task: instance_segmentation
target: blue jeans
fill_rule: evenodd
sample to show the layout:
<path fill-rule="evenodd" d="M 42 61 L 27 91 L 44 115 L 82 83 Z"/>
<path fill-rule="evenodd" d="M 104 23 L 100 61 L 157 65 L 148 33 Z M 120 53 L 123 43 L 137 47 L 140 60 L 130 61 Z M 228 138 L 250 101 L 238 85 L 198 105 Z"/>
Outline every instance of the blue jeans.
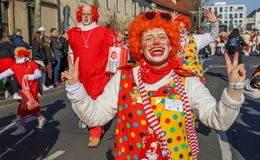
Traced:
<path fill-rule="evenodd" d="M 58 81 L 59 77 L 58 79 L 59 75 L 61 60 L 61 58 L 55 58 L 55 61 L 53 73 L 53 78 L 54 82 L 58 82 Z"/>

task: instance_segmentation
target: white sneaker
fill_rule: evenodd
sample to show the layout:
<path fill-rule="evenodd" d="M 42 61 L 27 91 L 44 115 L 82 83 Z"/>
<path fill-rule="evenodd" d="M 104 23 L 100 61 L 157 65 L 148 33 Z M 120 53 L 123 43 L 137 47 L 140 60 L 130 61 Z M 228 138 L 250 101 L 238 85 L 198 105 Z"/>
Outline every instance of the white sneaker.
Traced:
<path fill-rule="evenodd" d="M 37 128 L 42 129 L 43 127 L 47 122 L 46 118 L 42 118 L 41 120 L 38 120 L 38 124 Z"/>
<path fill-rule="evenodd" d="M 8 99 L 9 97 L 9 92 L 7 91 L 5 91 L 5 99 Z"/>
<path fill-rule="evenodd" d="M 256 88 L 252 88 L 250 85 L 250 81 L 248 80 L 247 79 L 246 85 L 243 90 L 243 93 L 253 98 L 260 98 L 260 90 Z"/>
<path fill-rule="evenodd" d="M 54 85 L 51 85 L 47 87 L 50 89 L 54 88 Z"/>
<path fill-rule="evenodd" d="M 42 88 L 44 90 L 49 90 L 49 88 L 45 85 L 43 85 Z"/>
<path fill-rule="evenodd" d="M 13 136 L 17 136 L 25 133 L 26 131 L 25 127 L 21 126 L 18 126 L 16 130 L 10 134 Z"/>
<path fill-rule="evenodd" d="M 21 97 L 18 93 L 14 93 L 13 98 L 14 99 L 21 99 Z"/>

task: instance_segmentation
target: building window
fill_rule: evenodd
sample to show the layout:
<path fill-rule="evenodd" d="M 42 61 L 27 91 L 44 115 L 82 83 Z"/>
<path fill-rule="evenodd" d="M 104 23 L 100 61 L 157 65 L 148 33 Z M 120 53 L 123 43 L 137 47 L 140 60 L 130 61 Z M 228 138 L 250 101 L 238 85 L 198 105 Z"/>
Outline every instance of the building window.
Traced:
<path fill-rule="evenodd" d="M 211 11 L 211 7 L 209 7 L 208 10 Z"/>
<path fill-rule="evenodd" d="M 125 0 L 124 6 L 125 12 L 126 16 L 127 14 L 127 0 Z"/>
<path fill-rule="evenodd" d="M 234 15 L 234 18 L 238 18 L 238 14 L 236 12 Z"/>
<path fill-rule="evenodd" d="M 225 12 L 228 12 L 228 7 L 225 7 Z"/>
<path fill-rule="evenodd" d="M 239 16 L 239 18 L 243 18 L 243 13 L 240 13 Z"/>
<path fill-rule="evenodd" d="M 0 2 L 0 38 L 2 38 L 3 34 L 3 33 L 7 33 L 8 31 L 8 27 L 7 12 L 8 2 Z"/>
<path fill-rule="evenodd" d="M 110 0 L 106 0 L 106 3 L 107 9 L 110 9 Z"/>
<path fill-rule="evenodd" d="M 141 13 L 145 12 L 145 7 L 143 3 L 141 2 L 140 1 L 139 5 Z"/>
<path fill-rule="evenodd" d="M 239 22 L 241 25 L 243 21 L 241 20 L 239 20 Z"/>
<path fill-rule="evenodd" d="M 132 4 L 132 16 L 135 17 L 136 15 L 136 2 L 133 1 Z"/>
<path fill-rule="evenodd" d="M 220 12 L 223 12 L 223 7 L 218 8 L 220 9 Z"/>
<path fill-rule="evenodd" d="M 227 21 L 224 21 L 224 24 L 227 24 Z"/>
<path fill-rule="evenodd" d="M 32 42 L 32 38 L 34 34 L 34 29 L 33 31 L 34 25 L 34 8 L 30 6 L 28 6 L 28 16 L 29 30 L 29 43 L 31 46 Z"/>
<path fill-rule="evenodd" d="M 232 18 L 234 16 L 231 14 L 229 14 L 229 18 Z"/>
<path fill-rule="evenodd" d="M 217 11 L 217 7 L 215 7 L 214 10 L 215 13 L 219 12 Z"/>
<path fill-rule="evenodd" d="M 225 14 L 224 17 L 226 20 L 228 18 L 228 14 Z"/>
<path fill-rule="evenodd" d="M 241 10 L 243 10 L 243 9 L 242 5 L 241 7 L 236 8 L 238 9 Z"/>
<path fill-rule="evenodd" d="M 121 0 L 116 0 L 116 8 L 117 12 L 121 12 L 120 11 L 119 5 L 120 7 L 119 1 Z"/>
<path fill-rule="evenodd" d="M 230 8 L 230 12 L 232 12 L 233 11 L 233 7 L 231 6 Z"/>

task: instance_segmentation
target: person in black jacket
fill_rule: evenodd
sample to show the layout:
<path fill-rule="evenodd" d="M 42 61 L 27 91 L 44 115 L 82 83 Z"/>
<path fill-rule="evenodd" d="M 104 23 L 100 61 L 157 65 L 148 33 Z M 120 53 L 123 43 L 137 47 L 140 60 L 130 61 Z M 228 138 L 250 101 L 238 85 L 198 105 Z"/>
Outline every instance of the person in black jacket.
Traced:
<path fill-rule="evenodd" d="M 41 32 L 37 31 L 36 31 L 33 38 L 32 47 L 32 60 L 36 62 L 39 66 L 40 69 L 42 73 L 42 77 L 38 79 L 39 87 L 39 92 L 41 95 L 38 96 L 42 96 L 42 91 L 44 90 L 48 90 L 49 89 L 45 86 L 46 74 L 46 69 L 45 65 L 47 61 L 46 54 L 45 56 L 44 49 L 44 45 L 43 47 Z"/>
<path fill-rule="evenodd" d="M 66 32 L 65 32 L 61 34 L 60 33 L 59 42 L 61 43 L 62 47 L 63 56 L 61 60 L 61 65 L 60 72 L 62 72 L 68 69 L 68 63 L 67 59 L 68 55 L 68 42 Z"/>
<path fill-rule="evenodd" d="M 0 73 L 8 69 L 15 63 L 14 50 L 12 43 L 9 38 L 7 33 L 5 33 L 4 32 L 3 37 L 0 42 Z M 5 89 L 4 95 L 5 93 L 5 98 L 7 98 L 9 97 L 9 93 L 11 92 L 10 88 L 11 84 L 11 77 L 8 77 L 4 85 L 5 85 Z"/>
<path fill-rule="evenodd" d="M 231 33 L 228 38 L 228 40 L 225 46 L 225 48 L 226 48 L 229 55 L 232 61 L 233 61 L 233 59 L 235 52 L 238 52 L 239 54 L 239 58 L 238 62 L 239 64 L 242 63 L 243 51 L 243 47 L 245 47 L 247 45 L 243 38 L 240 35 L 239 29 L 235 28 Z"/>
<path fill-rule="evenodd" d="M 63 59 L 62 45 L 59 41 L 58 32 L 56 28 L 53 28 L 50 30 L 51 34 L 51 46 L 54 54 L 55 60 L 53 75 L 53 78 L 54 82 L 53 82 L 55 86 L 58 85 L 59 81 L 60 68 L 61 62 L 62 57 Z"/>
<path fill-rule="evenodd" d="M 54 55 L 52 49 L 50 45 L 50 37 L 46 36 L 45 36 L 44 40 L 44 44 L 43 44 L 45 52 L 46 58 L 47 58 L 46 71 L 46 84 L 48 88 L 52 88 L 54 87 L 52 81 L 53 83 L 53 64 L 55 64 L 55 60 Z"/>

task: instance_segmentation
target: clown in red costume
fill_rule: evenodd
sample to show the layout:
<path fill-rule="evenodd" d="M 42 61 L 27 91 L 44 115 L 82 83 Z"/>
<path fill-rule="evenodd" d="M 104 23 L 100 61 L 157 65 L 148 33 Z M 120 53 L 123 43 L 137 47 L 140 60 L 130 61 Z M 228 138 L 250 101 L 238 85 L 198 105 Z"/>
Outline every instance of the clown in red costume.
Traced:
<path fill-rule="evenodd" d="M 15 54 L 16 63 L 10 68 L 0 74 L 0 79 L 2 79 L 8 77 L 12 75 L 15 75 L 21 87 L 23 79 L 28 80 L 29 87 L 36 101 L 39 103 L 38 98 L 38 83 L 37 79 L 41 77 L 41 73 L 39 69 L 37 64 L 33 61 L 29 59 L 31 53 L 23 47 L 17 47 L 14 52 Z M 37 117 L 38 121 L 38 128 L 41 129 L 44 125 L 46 122 L 46 120 L 40 112 L 40 106 L 39 106 L 32 110 L 26 110 L 22 109 L 25 108 L 21 102 L 18 107 L 17 115 L 21 116 L 20 117 L 18 121 L 17 129 L 13 132 L 10 134 L 14 136 L 23 134 L 26 132 L 25 125 L 25 120 L 26 116 L 33 115 L 33 114 Z"/>
<path fill-rule="evenodd" d="M 69 44 L 73 52 L 74 58 L 75 60 L 78 56 L 80 58 L 79 71 L 79 79 L 82 84 L 93 100 L 102 93 L 105 86 L 108 82 L 110 78 L 108 73 L 106 73 L 106 69 L 108 58 L 109 48 L 113 43 L 113 31 L 107 28 L 99 26 L 97 24 L 99 17 L 98 11 L 96 7 L 92 5 L 86 5 L 79 7 L 76 16 L 78 22 L 78 26 L 72 28 L 67 32 L 69 39 Z M 103 132 L 103 127 L 92 127 L 94 128 L 89 128 L 90 132 L 90 136 L 88 146 L 91 147 L 96 147 L 100 142 L 100 138 Z"/>

